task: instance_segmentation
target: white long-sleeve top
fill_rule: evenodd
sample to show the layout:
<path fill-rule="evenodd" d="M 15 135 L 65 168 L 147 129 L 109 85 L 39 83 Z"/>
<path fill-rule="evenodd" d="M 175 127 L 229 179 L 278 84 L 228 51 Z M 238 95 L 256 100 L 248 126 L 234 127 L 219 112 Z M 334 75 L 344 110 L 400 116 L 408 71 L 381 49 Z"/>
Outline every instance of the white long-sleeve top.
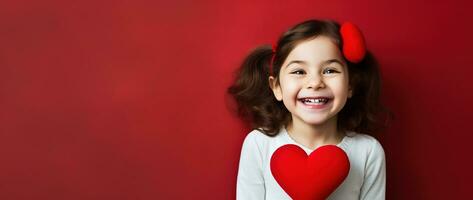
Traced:
<path fill-rule="evenodd" d="M 236 200 L 287 200 L 292 198 L 281 188 L 272 175 L 270 168 L 270 159 L 275 150 L 286 144 L 294 144 L 300 146 L 309 156 L 312 150 L 296 142 L 289 136 L 285 127 L 282 127 L 278 134 L 274 137 L 267 136 L 258 130 L 251 131 L 246 137 L 243 143 L 241 151 L 237 180 L 237 187 Z M 333 200 L 385 200 L 386 171 L 384 151 L 380 143 L 373 137 L 365 134 L 353 132 L 346 132 L 346 136 L 343 139 L 337 146 L 344 150 L 349 158 L 350 166 L 349 174 L 339 187 L 330 195 L 328 199 Z"/>

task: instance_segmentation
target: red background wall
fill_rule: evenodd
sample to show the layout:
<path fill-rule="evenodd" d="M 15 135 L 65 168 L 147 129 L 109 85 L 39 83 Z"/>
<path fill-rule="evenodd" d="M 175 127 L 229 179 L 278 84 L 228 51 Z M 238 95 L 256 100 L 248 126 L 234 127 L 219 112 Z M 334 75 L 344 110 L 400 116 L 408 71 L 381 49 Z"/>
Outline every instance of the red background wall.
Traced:
<path fill-rule="evenodd" d="M 473 174 L 471 119 L 473 111 L 472 58 L 473 34 L 471 4 L 466 1 L 413 1 L 409 0 L 387 1 L 264 1 L 257 2 L 191 1 L 39 1 L 0 1 L 0 199 L 234 199 L 238 160 L 242 141 L 248 130 L 226 109 L 224 93 L 231 80 L 231 74 L 251 48 L 261 44 L 269 44 L 289 26 L 310 18 L 328 18 L 353 21 L 363 30 L 369 48 L 380 60 L 383 76 L 384 100 L 397 116 L 392 127 L 378 137 L 385 149 L 387 160 L 387 199 L 467 199 L 471 193 Z"/>

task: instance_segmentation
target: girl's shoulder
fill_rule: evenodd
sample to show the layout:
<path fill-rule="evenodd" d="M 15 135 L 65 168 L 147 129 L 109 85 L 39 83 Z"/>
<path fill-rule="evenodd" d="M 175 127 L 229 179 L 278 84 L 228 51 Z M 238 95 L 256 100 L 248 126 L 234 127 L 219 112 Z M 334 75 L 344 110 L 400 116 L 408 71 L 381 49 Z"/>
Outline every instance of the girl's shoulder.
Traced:
<path fill-rule="evenodd" d="M 347 137 L 354 142 L 362 144 L 377 145 L 379 144 L 380 146 L 380 142 L 374 137 L 370 135 L 363 133 L 361 133 L 350 131 L 347 132 Z"/>
<path fill-rule="evenodd" d="M 258 129 L 253 129 L 252 131 L 247 134 L 244 140 L 244 142 L 248 145 L 258 146 L 260 149 L 264 149 L 268 147 L 276 144 L 280 144 L 285 142 L 283 133 L 283 129 L 280 129 L 274 136 L 270 136 L 264 133 L 262 130 Z"/>
<path fill-rule="evenodd" d="M 370 135 L 363 133 L 352 132 L 348 132 L 347 135 L 347 141 L 349 148 L 350 149 L 363 152 L 363 153 L 374 156 L 383 157 L 384 157 L 384 150 L 382 144 L 374 137 Z"/>
<path fill-rule="evenodd" d="M 245 141 L 253 141 L 259 144 L 265 143 L 271 141 L 271 140 L 275 140 L 281 136 L 282 135 L 281 132 L 279 132 L 273 136 L 266 135 L 264 132 L 258 129 L 254 129 L 250 132 L 249 132 L 245 138 Z"/>

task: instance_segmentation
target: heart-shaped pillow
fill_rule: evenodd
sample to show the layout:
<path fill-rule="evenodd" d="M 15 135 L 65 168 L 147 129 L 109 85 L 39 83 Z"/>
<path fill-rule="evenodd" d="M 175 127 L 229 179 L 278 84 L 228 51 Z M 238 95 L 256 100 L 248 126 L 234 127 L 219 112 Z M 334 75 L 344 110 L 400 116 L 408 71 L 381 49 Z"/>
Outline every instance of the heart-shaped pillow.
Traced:
<path fill-rule="evenodd" d="M 291 198 L 295 200 L 319 200 L 326 199 L 345 179 L 349 173 L 350 165 L 348 157 L 344 151 L 335 145 L 325 145 L 318 148 L 308 156 L 306 152 L 298 146 L 293 144 L 288 144 L 280 147 L 274 152 L 271 158 L 270 165 L 271 171 L 273 176 L 278 183 Z"/>

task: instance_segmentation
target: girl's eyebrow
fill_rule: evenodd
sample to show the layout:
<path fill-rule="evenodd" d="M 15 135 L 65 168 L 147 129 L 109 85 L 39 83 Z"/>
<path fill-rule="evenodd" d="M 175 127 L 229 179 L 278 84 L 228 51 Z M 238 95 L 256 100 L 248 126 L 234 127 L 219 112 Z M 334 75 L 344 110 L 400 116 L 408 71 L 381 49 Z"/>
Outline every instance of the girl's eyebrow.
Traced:
<path fill-rule="evenodd" d="M 334 63 L 338 63 L 343 66 L 343 64 L 340 60 L 336 59 L 328 59 L 330 60 L 323 61 L 321 64 L 321 66 L 327 65 L 336 62 Z M 289 62 L 286 66 L 286 68 L 293 63 L 303 64 L 307 64 L 307 62 L 302 60 L 293 60 Z"/>

